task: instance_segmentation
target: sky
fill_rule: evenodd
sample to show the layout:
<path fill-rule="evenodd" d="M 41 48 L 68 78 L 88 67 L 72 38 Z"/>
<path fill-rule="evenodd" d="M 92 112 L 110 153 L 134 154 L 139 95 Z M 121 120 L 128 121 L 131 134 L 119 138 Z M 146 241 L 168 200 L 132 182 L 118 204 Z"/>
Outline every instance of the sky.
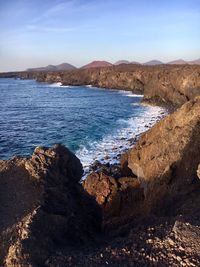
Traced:
<path fill-rule="evenodd" d="M 33 0 L 0 0 L 0 72 L 9 71 L 24 70 L 30 67 L 36 67 L 67 62 L 79 67 L 94 60 L 105 60 L 113 63 L 119 60 L 124 60 L 144 62 L 154 59 L 156 59 L 166 62 L 176 59 L 192 60 L 200 58 L 200 0 L 126 0 Z"/>

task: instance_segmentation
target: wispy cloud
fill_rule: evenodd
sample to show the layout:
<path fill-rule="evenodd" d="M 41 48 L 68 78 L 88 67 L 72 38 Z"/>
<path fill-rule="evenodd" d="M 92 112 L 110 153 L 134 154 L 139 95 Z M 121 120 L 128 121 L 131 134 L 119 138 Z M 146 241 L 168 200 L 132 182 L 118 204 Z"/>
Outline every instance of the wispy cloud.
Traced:
<path fill-rule="evenodd" d="M 48 19 L 55 16 L 65 14 L 74 13 L 79 12 L 84 10 L 89 9 L 92 7 L 91 4 L 86 1 L 84 3 L 77 0 L 70 0 L 68 1 L 63 1 L 53 5 L 47 9 L 44 13 L 37 17 L 32 20 L 32 23 L 36 23 L 41 21 L 45 19 Z"/>
<path fill-rule="evenodd" d="M 25 30 L 32 32 L 42 32 L 63 33 L 72 32 L 83 27 L 83 25 L 77 25 L 76 20 L 73 24 L 73 18 L 74 18 L 92 10 L 92 9 L 97 6 L 94 5 L 95 1 L 70 0 L 64 1 L 62 0 L 53 5 L 49 6 L 46 10 L 40 13 L 40 15 L 30 20 L 25 27 Z"/>
<path fill-rule="evenodd" d="M 45 26 L 31 25 L 27 25 L 26 28 L 29 31 L 33 31 L 48 32 L 59 33 L 72 32 L 76 30 L 76 28 L 70 27 L 57 27 Z"/>

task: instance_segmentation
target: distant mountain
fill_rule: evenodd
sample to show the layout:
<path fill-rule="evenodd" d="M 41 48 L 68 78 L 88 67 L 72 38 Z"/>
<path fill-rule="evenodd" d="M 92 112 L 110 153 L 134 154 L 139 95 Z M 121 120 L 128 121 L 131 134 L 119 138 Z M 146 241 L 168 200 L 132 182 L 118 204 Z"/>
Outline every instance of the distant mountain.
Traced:
<path fill-rule="evenodd" d="M 30 68 L 26 70 L 28 71 L 59 71 L 72 70 L 76 69 L 76 67 L 68 63 L 61 63 L 63 64 L 55 65 L 49 65 L 45 67 L 34 68 Z"/>
<path fill-rule="evenodd" d="M 68 63 L 64 63 L 60 64 L 56 66 L 57 70 L 71 70 L 76 69 L 76 67 Z"/>
<path fill-rule="evenodd" d="M 128 64 L 132 63 L 127 60 L 120 60 L 115 63 L 113 64 L 116 65 L 124 64 Z"/>
<path fill-rule="evenodd" d="M 81 67 L 81 69 L 87 69 L 91 68 L 104 67 L 112 66 L 113 64 L 110 63 L 106 61 L 94 61 L 90 63 Z"/>
<path fill-rule="evenodd" d="M 142 64 L 136 61 L 132 61 L 131 64 L 137 64 L 141 65 Z"/>
<path fill-rule="evenodd" d="M 158 60 L 152 60 L 150 61 L 149 61 L 145 63 L 142 64 L 145 65 L 150 65 L 148 66 L 159 65 L 164 64 L 164 63 Z"/>
<path fill-rule="evenodd" d="M 134 61 L 131 62 L 127 60 L 120 60 L 115 63 L 114 64 L 114 65 L 127 64 L 141 64 L 141 63 Z"/>
<path fill-rule="evenodd" d="M 167 63 L 168 64 L 175 64 L 179 65 L 184 64 L 188 64 L 188 62 L 182 59 L 177 59 L 179 60 L 175 60 Z"/>
<path fill-rule="evenodd" d="M 188 61 L 189 64 L 195 64 L 200 65 L 200 59 L 196 59 L 198 60 Z"/>

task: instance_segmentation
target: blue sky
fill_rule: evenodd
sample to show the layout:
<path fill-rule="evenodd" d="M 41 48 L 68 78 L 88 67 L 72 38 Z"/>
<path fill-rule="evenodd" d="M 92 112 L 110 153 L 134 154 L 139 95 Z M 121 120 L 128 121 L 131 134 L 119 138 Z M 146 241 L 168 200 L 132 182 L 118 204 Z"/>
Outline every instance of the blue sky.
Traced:
<path fill-rule="evenodd" d="M 29 67 L 34 67 L 52 64 L 58 64 L 64 62 L 68 62 L 77 66 L 83 65 L 93 60 L 106 60 L 112 62 L 122 59 L 144 62 L 153 59 L 159 59 L 165 62 L 176 59 L 182 58 L 186 60 L 191 60 L 200 58 L 200 0 L 170 0 L 166 1 L 150 0 L 79 0 L 10 0 L 4 1 L 0 0 L 0 71 L 23 70 Z"/>

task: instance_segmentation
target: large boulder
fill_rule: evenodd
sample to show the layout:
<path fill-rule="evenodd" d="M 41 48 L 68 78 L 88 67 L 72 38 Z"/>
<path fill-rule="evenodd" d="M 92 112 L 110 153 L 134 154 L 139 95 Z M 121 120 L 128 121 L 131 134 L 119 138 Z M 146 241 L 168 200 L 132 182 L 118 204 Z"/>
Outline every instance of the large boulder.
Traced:
<path fill-rule="evenodd" d="M 83 184 L 84 189 L 92 196 L 96 199 L 97 203 L 101 206 L 103 214 L 103 225 L 107 225 L 110 219 L 113 223 L 113 218 L 122 217 L 127 216 L 127 214 L 137 214 L 140 209 L 140 204 L 143 202 L 144 198 L 143 190 L 140 186 L 140 182 L 134 177 L 125 177 L 115 178 L 107 175 L 102 172 L 94 172 L 89 174 Z"/>
<path fill-rule="evenodd" d="M 99 228 L 100 219 L 97 207 L 87 194 L 83 190 L 79 182 L 83 173 L 82 166 L 78 158 L 62 145 L 58 145 L 50 149 L 40 147 L 35 149 L 31 158 L 24 158 L 16 157 L 7 161 L 1 160 L 0 163 L 0 259 L 0 266 L 44 266 L 45 261 L 54 251 L 60 247 L 71 247 L 83 245 L 93 240 L 94 234 Z"/>
<path fill-rule="evenodd" d="M 143 134 L 136 145 L 123 158 L 122 167 L 125 165 L 124 160 L 125 157 L 128 166 L 140 182 L 141 186 L 144 190 L 145 197 L 148 208 L 155 206 L 156 210 L 162 207 L 162 200 L 167 204 L 172 207 L 173 197 L 178 199 L 178 202 L 182 197 L 176 198 L 179 196 L 187 194 L 194 187 L 192 186 L 200 181 L 197 178 L 197 170 L 200 159 L 200 97 L 198 97 L 188 102 L 172 114 L 168 116 L 158 123 L 151 129 Z"/>

